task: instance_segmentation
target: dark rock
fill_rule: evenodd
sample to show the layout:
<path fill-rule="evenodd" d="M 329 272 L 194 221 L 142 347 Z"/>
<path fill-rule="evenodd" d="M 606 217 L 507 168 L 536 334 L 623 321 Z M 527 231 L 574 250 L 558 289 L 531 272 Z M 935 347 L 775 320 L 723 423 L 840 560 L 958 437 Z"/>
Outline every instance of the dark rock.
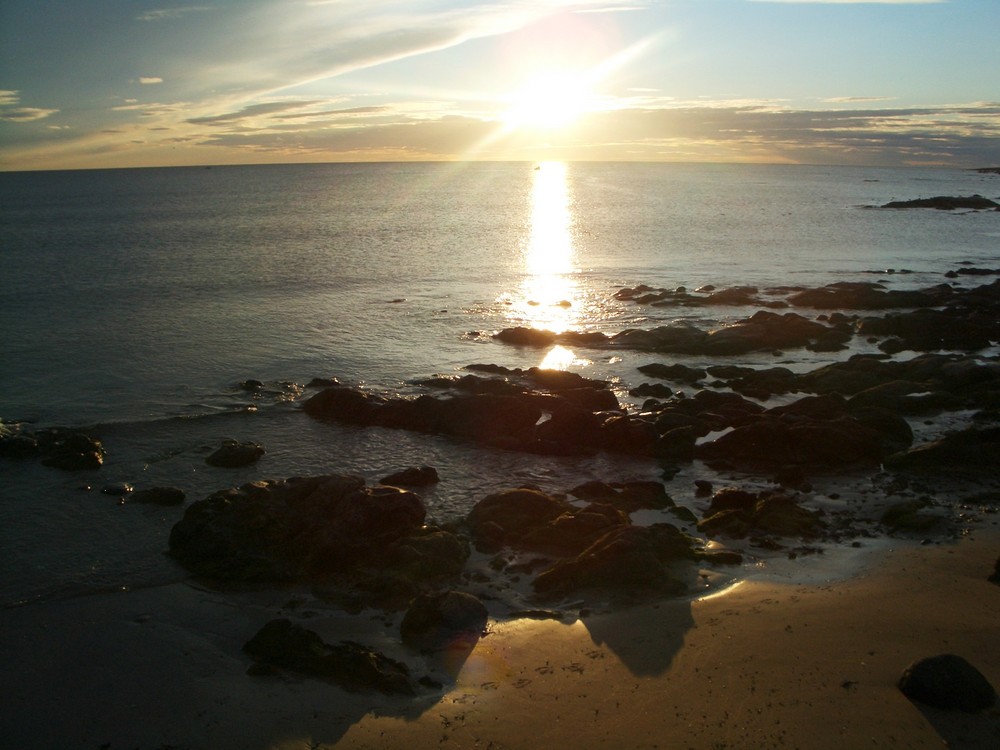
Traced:
<path fill-rule="evenodd" d="M 817 309 L 879 309 L 924 307 L 942 304 L 947 296 L 940 287 L 923 291 L 903 291 L 899 290 L 885 291 L 881 284 L 862 282 L 838 282 L 821 288 L 803 291 L 788 298 L 788 302 L 793 306 Z"/>
<path fill-rule="evenodd" d="M 456 576 L 461 572 L 470 554 L 470 548 L 467 540 L 449 531 L 432 527 L 424 527 L 392 544 L 386 551 L 386 559 L 390 568 L 394 571 L 412 579 L 432 579 Z"/>
<path fill-rule="evenodd" d="M 558 556 L 577 555 L 610 530 L 628 525 L 630 521 L 625 513 L 608 503 L 594 502 L 583 508 L 573 508 L 542 526 L 529 532 L 516 544 L 518 548 L 537 551 Z"/>
<path fill-rule="evenodd" d="M 234 440 L 226 440 L 220 447 L 205 459 L 206 463 L 212 466 L 230 468 L 242 467 L 255 463 L 265 452 L 264 448 L 258 444 L 252 442 L 240 443 Z"/>
<path fill-rule="evenodd" d="M 537 490 L 522 488 L 493 493 L 477 503 L 469 513 L 466 520 L 477 547 L 490 551 L 505 545 L 516 544 L 530 532 L 541 527 L 574 508 L 564 500 L 558 499 Z"/>
<path fill-rule="evenodd" d="M 471 650 L 482 634 L 488 620 L 488 612 L 480 600 L 470 594 L 454 591 L 421 595 L 413 600 L 406 612 L 400 626 L 402 641 L 409 647 L 423 651 L 436 651 L 457 645 Z"/>
<path fill-rule="evenodd" d="M 557 336 L 554 332 L 527 327 L 515 327 L 502 330 L 493 336 L 501 342 L 520 346 L 544 347 L 554 344 Z"/>
<path fill-rule="evenodd" d="M 44 465 L 70 471 L 100 468 L 103 463 L 106 453 L 100 441 L 81 432 L 58 427 L 40 431 L 34 435 Z"/>
<path fill-rule="evenodd" d="M 1000 558 L 999 556 L 995 564 L 993 573 L 989 576 L 988 580 L 1000 586 Z"/>
<path fill-rule="evenodd" d="M 931 208 L 941 210 L 968 209 L 984 209 L 999 208 L 1000 204 L 976 194 L 971 196 L 937 196 L 929 198 L 907 200 L 903 201 L 892 201 L 880 207 L 884 208 Z"/>
<path fill-rule="evenodd" d="M 673 595 L 684 592 L 686 585 L 676 577 L 672 567 L 678 561 L 695 559 L 692 540 L 672 525 L 662 523 L 643 527 L 629 526 L 613 530 L 602 537 L 576 557 L 562 560 L 537 576 L 533 583 L 536 593 L 547 596 L 559 596 L 589 589 L 611 589 L 615 594 L 636 595 Z"/>
<path fill-rule="evenodd" d="M 993 475 L 1000 464 L 1000 428 L 971 428 L 945 437 L 939 440 L 915 446 L 906 451 L 891 455 L 884 461 L 887 469 L 917 473 L 959 473 Z"/>
<path fill-rule="evenodd" d="M 410 467 L 382 478 L 378 483 L 386 485 L 400 485 L 410 487 L 428 486 L 439 482 L 439 475 L 434 467 L 424 465 L 419 467 Z"/>
<path fill-rule="evenodd" d="M 334 683 L 348 690 L 358 692 L 377 691 L 388 694 L 413 695 L 415 692 L 405 665 L 358 644 L 345 641 L 337 645 L 326 644 L 316 633 L 286 619 L 275 619 L 263 626 L 253 638 L 244 645 L 244 651 L 266 665 L 285 669 Z"/>
<path fill-rule="evenodd" d="M 172 487 L 153 487 L 147 489 L 134 492 L 129 499 L 130 503 L 149 504 L 167 506 L 181 505 L 185 499 L 185 493 L 178 488 Z"/>
<path fill-rule="evenodd" d="M 356 570 L 362 565 L 386 566 L 388 547 L 420 530 L 426 513 L 421 499 L 412 493 L 385 485 L 366 489 L 362 478 L 340 475 L 257 481 L 219 492 L 191 504 L 170 533 L 170 552 L 194 573 L 221 580 L 253 582 L 306 580 L 333 573 Z"/>
<path fill-rule="evenodd" d="M 697 525 L 700 532 L 712 534 L 723 534 L 736 538 L 742 538 L 752 533 L 773 534 L 779 536 L 812 538 L 822 530 L 823 524 L 817 513 L 799 506 L 794 498 L 778 493 L 759 492 L 751 508 L 744 505 L 712 512 Z M 746 499 L 735 491 L 733 495 L 733 505 L 738 501 L 742 502 Z"/>
<path fill-rule="evenodd" d="M 653 363 L 636 368 L 642 373 L 655 378 L 693 384 L 705 378 L 707 374 L 704 369 L 691 367 L 679 364 L 669 365 L 658 363 Z"/>
<path fill-rule="evenodd" d="M 997 697 L 996 691 L 983 674 L 963 658 L 951 653 L 922 659 L 912 664 L 903 672 L 898 684 L 900 690 L 910 699 L 940 709 L 956 709 L 968 712 L 978 712 L 994 705 Z"/>

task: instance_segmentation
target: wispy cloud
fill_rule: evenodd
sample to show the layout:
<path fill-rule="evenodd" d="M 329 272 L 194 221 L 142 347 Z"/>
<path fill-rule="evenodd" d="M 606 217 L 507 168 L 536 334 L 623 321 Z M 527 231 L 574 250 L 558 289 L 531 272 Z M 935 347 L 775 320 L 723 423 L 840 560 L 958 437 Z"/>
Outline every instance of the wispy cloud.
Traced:
<path fill-rule="evenodd" d="M 894 97 L 866 96 L 846 96 L 844 97 L 834 97 L 826 98 L 819 100 L 825 103 L 845 103 L 864 102 L 887 101 L 894 99 Z"/>
<path fill-rule="evenodd" d="M 189 6 L 185 7 L 151 10 L 136 16 L 136 20 L 144 22 L 154 22 L 170 20 L 194 13 L 204 12 L 213 10 L 212 8 L 203 6 Z"/>
<path fill-rule="evenodd" d="M 191 118 L 185 121 L 188 123 L 202 125 L 206 124 L 211 125 L 226 123 L 279 113 L 312 105 L 318 103 L 314 101 L 275 101 L 249 105 L 237 111 L 225 113 L 217 115 Z"/>
<path fill-rule="evenodd" d="M 158 84 L 163 83 L 163 78 L 156 76 L 140 76 L 139 83 L 143 85 L 147 85 Z"/>
<path fill-rule="evenodd" d="M 57 109 L 50 109 L 18 106 L 20 102 L 19 92 L 15 90 L 0 90 L 0 120 L 11 122 L 29 122 L 46 118 L 60 111 Z"/>
<path fill-rule="evenodd" d="M 768 3 L 805 4 L 874 4 L 907 5 L 942 4 L 950 2 L 950 0 L 748 0 L 748 2 Z"/>

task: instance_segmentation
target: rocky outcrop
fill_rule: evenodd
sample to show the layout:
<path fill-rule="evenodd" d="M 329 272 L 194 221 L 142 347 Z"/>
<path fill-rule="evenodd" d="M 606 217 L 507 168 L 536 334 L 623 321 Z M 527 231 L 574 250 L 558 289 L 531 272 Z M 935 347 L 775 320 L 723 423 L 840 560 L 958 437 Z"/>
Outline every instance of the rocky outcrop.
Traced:
<path fill-rule="evenodd" d="M 408 487 L 417 487 L 433 485 L 440 481 L 437 470 L 433 467 L 424 465 L 419 467 L 409 467 L 386 476 L 379 480 L 379 484 Z"/>
<path fill-rule="evenodd" d="M 54 427 L 33 431 L 19 424 L 12 426 L 0 424 L 0 456 L 16 459 L 41 459 L 44 465 L 68 471 L 74 471 L 100 468 L 105 460 L 106 452 L 100 440 L 77 430 L 59 427 Z"/>
<path fill-rule="evenodd" d="M 305 580 L 369 566 L 382 569 L 387 564 L 389 550 L 406 538 L 421 534 L 426 511 L 419 497 L 408 491 L 385 486 L 366 487 L 363 479 L 343 474 L 276 480 L 264 480 L 217 492 L 191 504 L 169 535 L 172 555 L 195 573 L 216 580 L 252 582 Z"/>
<path fill-rule="evenodd" d="M 697 525 L 700 532 L 716 535 L 724 535 L 735 538 L 742 538 L 755 534 L 762 534 L 786 537 L 812 538 L 818 535 L 824 527 L 823 521 L 817 513 L 800 506 L 795 497 L 768 491 L 755 493 L 733 488 L 722 488 L 714 495 L 707 516 Z"/>
<path fill-rule="evenodd" d="M 915 473 L 938 473 L 946 475 L 956 473 L 993 476 L 1000 461 L 1000 428 L 970 428 L 931 442 L 918 445 L 906 451 L 892 455 L 886 461 L 886 467 L 893 470 Z"/>
<path fill-rule="evenodd" d="M 256 659 L 259 665 L 287 670 L 333 683 L 347 690 L 355 692 L 380 692 L 388 694 L 415 695 L 407 666 L 356 643 L 345 641 L 335 645 L 325 643 L 318 634 L 286 619 L 276 619 L 267 623 L 244 645 L 243 650 Z"/>
<path fill-rule="evenodd" d="M 901 209 L 910 208 L 929 208 L 941 210 L 970 209 L 980 210 L 1000 208 L 1000 204 L 977 194 L 970 196 L 938 196 L 927 198 L 898 201 L 892 201 L 881 206 L 883 208 Z"/>

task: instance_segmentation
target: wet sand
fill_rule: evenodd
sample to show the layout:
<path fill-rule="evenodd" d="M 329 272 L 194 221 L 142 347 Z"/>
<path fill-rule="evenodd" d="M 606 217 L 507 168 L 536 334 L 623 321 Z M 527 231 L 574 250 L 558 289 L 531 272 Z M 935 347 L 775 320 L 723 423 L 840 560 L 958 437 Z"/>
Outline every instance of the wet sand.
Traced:
<path fill-rule="evenodd" d="M 569 622 L 522 620 L 490 624 L 490 633 L 451 666 L 458 672 L 453 685 L 413 700 L 347 693 L 331 685 L 288 674 L 251 678 L 241 646 L 267 618 L 289 612 L 330 641 L 351 637 L 400 657 L 389 642 L 395 623 L 372 611 L 355 616 L 291 607 L 289 592 L 221 594 L 183 584 L 21 607 L 0 613 L 0 689 L 6 697 L 0 725 L 4 748 L 337 748 L 533 748 L 565 745 L 581 748 L 994 748 L 1000 746 L 1000 707 L 975 715 L 937 711 L 911 703 L 895 686 L 902 669 L 918 658 L 948 652 L 964 656 L 1000 687 L 1000 587 L 986 580 L 1000 551 L 1000 529 L 990 525 L 955 543 L 861 550 L 862 571 L 850 579 L 794 583 L 759 574 L 717 595 L 695 600 L 672 600 Z"/>

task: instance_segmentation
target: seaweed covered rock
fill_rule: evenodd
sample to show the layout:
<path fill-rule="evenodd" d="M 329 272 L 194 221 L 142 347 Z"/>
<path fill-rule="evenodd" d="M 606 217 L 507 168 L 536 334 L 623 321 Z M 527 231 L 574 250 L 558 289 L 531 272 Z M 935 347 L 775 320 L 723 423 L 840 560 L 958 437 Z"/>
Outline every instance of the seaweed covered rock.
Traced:
<path fill-rule="evenodd" d="M 244 646 L 243 650 L 261 663 L 334 683 L 350 691 L 361 692 L 377 691 L 388 694 L 414 695 L 415 691 L 410 679 L 408 668 L 403 664 L 356 643 L 345 641 L 335 645 L 325 643 L 318 634 L 286 619 L 276 619 L 265 624 Z"/>
<path fill-rule="evenodd" d="M 197 574 L 217 579 L 254 582 L 299 580 L 346 570 L 365 564 L 384 565 L 386 550 L 407 536 L 420 532 L 426 511 L 420 497 L 402 489 L 379 486 L 367 489 L 362 478 L 343 474 L 260 481 L 217 492 L 190 505 L 170 533 L 170 549 L 175 558 Z"/>

